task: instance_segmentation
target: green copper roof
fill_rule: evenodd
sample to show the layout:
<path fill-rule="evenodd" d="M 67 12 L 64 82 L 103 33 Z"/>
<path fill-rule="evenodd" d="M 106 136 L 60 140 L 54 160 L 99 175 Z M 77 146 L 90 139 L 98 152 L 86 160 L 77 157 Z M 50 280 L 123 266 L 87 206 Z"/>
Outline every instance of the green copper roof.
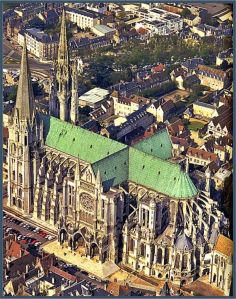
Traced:
<path fill-rule="evenodd" d="M 94 172 L 96 175 L 99 169 L 105 191 L 108 190 L 111 186 L 115 186 L 128 180 L 144 186 L 171 197 L 178 198 L 190 198 L 196 195 L 197 191 L 188 174 L 181 169 L 180 165 L 164 160 L 171 157 L 171 148 L 168 133 L 164 131 L 155 135 L 149 140 L 144 141 L 139 144 L 139 149 L 133 148 L 102 136 L 53 117 L 42 117 L 44 124 L 44 133 L 46 136 L 45 144 L 52 148 L 87 162 L 91 163 Z M 155 144 L 155 149 L 150 156 L 149 152 Z M 159 144 L 163 144 L 162 148 Z"/>
<path fill-rule="evenodd" d="M 115 186 L 124 182 L 128 180 L 128 163 L 129 149 L 128 147 L 124 149 L 111 155 L 110 156 L 103 159 L 92 164 L 93 169 L 96 175 L 99 168 L 100 172 L 100 173 L 104 188 L 104 190 L 108 190 L 111 186 Z"/>
<path fill-rule="evenodd" d="M 120 143 L 89 131 L 87 130 L 69 123 L 65 122 L 53 117 L 50 117 L 49 124 L 46 125 L 49 126 L 48 133 L 46 139 L 45 144 L 50 147 L 74 157 L 78 157 L 83 160 L 92 163 L 103 159 L 106 157 L 127 147 L 126 145 Z"/>
<path fill-rule="evenodd" d="M 189 177 L 190 176 L 181 169 L 180 165 L 171 162 L 165 161 L 153 156 L 144 153 L 140 151 L 133 148 L 129 148 L 129 180 L 141 185 L 148 187 L 161 193 L 176 198 L 189 198 L 193 197 L 197 194 L 197 190 Z"/>
<path fill-rule="evenodd" d="M 134 145 L 133 147 L 143 152 L 162 159 L 167 160 L 165 159 L 170 159 L 172 156 L 172 144 L 168 131 L 165 129 L 159 132 L 158 132 L 152 136 Z"/>

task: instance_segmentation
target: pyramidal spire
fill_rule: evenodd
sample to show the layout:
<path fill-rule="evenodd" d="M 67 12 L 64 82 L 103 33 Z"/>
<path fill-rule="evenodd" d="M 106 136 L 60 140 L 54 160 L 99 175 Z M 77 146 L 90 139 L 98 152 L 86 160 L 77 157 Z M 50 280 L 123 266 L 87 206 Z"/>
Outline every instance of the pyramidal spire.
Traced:
<path fill-rule="evenodd" d="M 31 76 L 28 61 L 27 48 L 26 43 L 26 39 L 24 36 L 24 41 L 22 53 L 19 82 L 17 92 L 16 103 L 15 108 L 18 112 L 19 118 L 22 120 L 30 120 L 31 122 L 34 111 L 34 97 L 32 85 Z"/>
<path fill-rule="evenodd" d="M 61 26 L 60 37 L 58 51 L 58 63 L 62 62 L 67 64 L 67 66 L 69 62 L 68 59 L 68 54 L 67 37 L 66 23 L 65 12 L 65 8 L 63 8 L 61 22 Z"/>

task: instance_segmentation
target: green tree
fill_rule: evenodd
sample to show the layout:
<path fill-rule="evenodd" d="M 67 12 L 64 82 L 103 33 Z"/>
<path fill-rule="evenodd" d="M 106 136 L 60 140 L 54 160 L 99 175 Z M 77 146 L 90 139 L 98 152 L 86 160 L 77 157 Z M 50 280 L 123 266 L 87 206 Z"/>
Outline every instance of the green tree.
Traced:
<path fill-rule="evenodd" d="M 79 109 L 79 114 L 82 114 L 86 116 L 89 116 L 89 114 L 92 110 L 92 108 L 90 106 L 86 105 L 87 106 L 77 108 Z"/>
<path fill-rule="evenodd" d="M 34 96 L 41 95 L 43 90 L 41 86 L 40 86 L 38 82 L 33 82 L 32 84 L 34 95 Z"/>
<path fill-rule="evenodd" d="M 227 61 L 225 60 L 223 60 L 222 65 L 221 63 L 220 68 L 224 71 L 226 71 L 229 67 L 229 65 Z"/>
<path fill-rule="evenodd" d="M 11 101 L 15 102 L 16 101 L 17 91 L 17 87 L 15 84 L 8 93 L 5 99 L 7 100 L 5 101 Z"/>
<path fill-rule="evenodd" d="M 163 95 L 176 89 L 176 83 L 174 82 L 169 82 L 165 83 L 160 86 L 159 86 L 144 90 L 145 91 L 141 92 L 141 95 L 145 97 L 158 97 Z"/>
<path fill-rule="evenodd" d="M 205 24 L 215 27 L 217 27 L 219 24 L 217 20 L 215 20 L 217 19 L 211 16 L 213 15 L 208 14 L 205 20 Z"/>
<path fill-rule="evenodd" d="M 9 2 L 3 2 L 3 11 L 10 9 L 14 9 L 15 8 L 21 4 L 21 2 L 13 2 L 9 1 L 11 2 L 7 1 Z"/>
<path fill-rule="evenodd" d="M 181 11 L 181 16 L 184 18 L 189 17 L 191 15 L 191 11 L 187 8 L 184 8 L 182 12 Z"/>
<path fill-rule="evenodd" d="M 131 67 L 127 68 L 126 73 L 126 80 L 128 81 L 132 81 L 133 77 L 133 74 L 131 68 L 129 68 Z"/>

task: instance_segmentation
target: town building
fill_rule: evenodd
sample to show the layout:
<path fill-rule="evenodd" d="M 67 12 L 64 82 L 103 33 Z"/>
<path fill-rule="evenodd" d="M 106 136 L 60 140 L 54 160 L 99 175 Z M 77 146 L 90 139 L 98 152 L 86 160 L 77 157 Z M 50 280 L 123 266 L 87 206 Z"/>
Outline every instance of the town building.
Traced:
<path fill-rule="evenodd" d="M 43 61 L 53 60 L 55 59 L 57 55 L 58 49 L 59 36 L 57 34 L 51 35 L 47 34 L 40 30 L 36 28 L 28 28 L 30 29 L 25 29 L 20 31 L 18 34 L 18 43 L 22 46 L 23 46 L 24 40 L 24 35 L 26 38 L 27 44 L 27 48 L 30 53 L 34 55 L 38 58 Z"/>
<path fill-rule="evenodd" d="M 219 161 L 219 159 L 217 155 L 213 153 L 205 151 L 197 148 L 189 147 L 186 154 L 189 160 L 189 163 L 197 165 L 205 166 L 212 162 L 213 161 L 216 163 L 220 162 Z"/>
<path fill-rule="evenodd" d="M 197 73 L 198 77 L 201 81 L 201 84 L 209 87 L 213 90 L 220 90 L 226 88 L 230 85 L 232 73 L 232 69 L 225 71 L 202 65 L 199 65 L 198 68 Z"/>
<path fill-rule="evenodd" d="M 142 135 L 148 127 L 149 128 L 154 122 L 154 118 L 152 114 L 146 111 L 146 106 L 142 106 L 140 109 L 123 118 L 118 119 L 119 123 L 119 124 L 111 125 L 103 129 L 101 132 L 102 135 L 112 139 L 120 141 L 129 144 L 131 143 L 133 138 L 137 137 L 141 134 Z"/>
<path fill-rule="evenodd" d="M 180 16 L 180 15 L 168 12 L 164 10 L 157 8 L 153 8 L 149 9 L 140 9 L 138 12 L 138 17 L 142 18 L 145 20 L 139 23 L 140 25 L 151 29 L 152 33 L 153 34 L 168 35 L 176 32 L 181 30 L 183 27 L 183 20 Z"/>
<path fill-rule="evenodd" d="M 159 102 L 161 101 L 157 101 L 151 104 L 147 109 L 147 111 L 153 114 L 156 119 L 157 122 L 164 122 L 172 116 L 174 115 L 175 111 L 175 106 L 172 100 L 168 100 L 161 103 Z"/>
<path fill-rule="evenodd" d="M 123 116 L 127 116 L 138 110 L 144 106 L 150 103 L 150 100 L 140 96 L 134 95 L 130 97 L 121 96 L 113 97 L 114 101 L 114 114 L 116 115 Z"/>
<path fill-rule="evenodd" d="M 218 54 L 216 57 L 216 65 L 219 66 L 224 62 L 222 61 L 227 61 L 229 65 L 230 64 L 233 64 L 233 50 L 231 47 L 230 49 L 223 51 L 219 53 Z"/>
<path fill-rule="evenodd" d="M 224 290 L 224 294 L 229 296 L 232 282 L 232 267 L 233 259 L 232 261 L 233 253 L 233 241 L 223 235 L 219 234 L 217 238 L 217 240 L 212 252 L 211 259 L 211 263 L 209 277 L 209 282 L 223 290 Z"/>
<path fill-rule="evenodd" d="M 198 117 L 203 117 L 209 119 L 211 119 L 214 115 L 215 111 L 216 113 L 217 107 L 214 105 L 205 103 L 203 102 L 197 101 L 193 103 L 193 114 Z"/>
<path fill-rule="evenodd" d="M 224 186 L 225 180 L 230 177 L 231 173 L 232 172 L 228 170 L 223 168 L 220 168 L 215 174 L 213 178 L 214 179 L 215 185 L 216 190 L 223 190 Z"/>
<path fill-rule="evenodd" d="M 100 107 L 102 103 L 106 101 L 107 100 L 109 96 L 109 92 L 108 90 L 96 87 L 92 89 L 80 96 L 78 100 L 79 105 L 83 107 L 86 106 L 88 106 L 95 109 Z"/>
<path fill-rule="evenodd" d="M 114 34 L 115 34 L 116 30 L 105 25 L 102 25 L 99 24 L 95 25 L 95 26 L 91 28 L 91 31 L 98 36 L 105 36 L 112 39 Z"/>
<path fill-rule="evenodd" d="M 98 24 L 100 24 L 100 21 L 102 14 L 94 12 L 94 11 L 86 9 L 78 9 L 66 7 L 65 12 L 66 12 L 66 16 L 72 23 L 76 23 L 78 27 L 79 27 L 83 29 L 87 28 L 91 28 Z"/>
<path fill-rule="evenodd" d="M 207 134 L 214 136 L 216 138 L 218 138 L 232 134 L 232 117 L 233 113 L 231 108 L 227 108 L 229 109 L 224 109 L 223 113 L 222 113 L 218 116 L 214 117 L 207 125 Z"/>
<path fill-rule="evenodd" d="M 198 16 L 191 14 L 191 15 L 184 17 L 184 24 L 185 22 L 188 26 L 192 27 L 191 26 L 199 25 L 197 24 L 201 23 L 201 18 Z"/>
<path fill-rule="evenodd" d="M 43 22 L 46 26 L 50 26 L 53 25 L 53 26 L 59 22 L 59 16 L 55 9 L 51 9 L 40 13 L 37 15 L 39 19 L 43 21 Z"/>
<path fill-rule="evenodd" d="M 45 10 L 44 3 L 43 3 L 38 2 L 33 4 L 31 3 L 26 3 L 22 4 L 16 8 L 14 10 L 16 14 L 20 17 L 21 17 L 24 22 L 31 19 L 32 18 L 36 17 L 34 16 L 36 15 L 43 12 Z"/>
<path fill-rule="evenodd" d="M 107 12 L 108 8 L 108 4 L 106 3 L 100 3 L 98 4 L 94 3 L 90 3 L 86 5 L 86 8 L 92 11 L 97 12 L 103 14 L 105 14 Z"/>
<path fill-rule="evenodd" d="M 192 59 L 187 59 L 187 60 L 181 63 L 181 67 L 185 70 L 190 74 L 195 73 L 196 68 L 197 70 L 198 65 L 204 65 L 204 60 L 201 58 L 190 58 Z"/>
<path fill-rule="evenodd" d="M 109 98 L 107 101 L 103 102 L 99 108 L 95 109 L 91 112 L 90 111 L 90 116 L 91 116 L 93 120 L 100 121 L 102 121 L 114 115 L 114 106 L 112 98 Z"/>

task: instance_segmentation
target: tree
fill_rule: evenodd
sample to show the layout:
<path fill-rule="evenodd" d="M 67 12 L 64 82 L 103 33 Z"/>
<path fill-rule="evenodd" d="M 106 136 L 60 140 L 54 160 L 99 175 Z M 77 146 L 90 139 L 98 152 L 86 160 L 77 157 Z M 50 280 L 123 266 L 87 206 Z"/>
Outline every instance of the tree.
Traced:
<path fill-rule="evenodd" d="M 16 101 L 17 91 L 17 87 L 15 84 L 8 93 L 6 97 L 6 101 L 11 101 L 15 102 Z"/>
<path fill-rule="evenodd" d="M 127 81 L 132 81 L 133 77 L 133 74 L 131 68 L 127 68 L 126 73 L 126 77 Z"/>
<path fill-rule="evenodd" d="M 215 27 L 217 27 L 219 24 L 217 20 L 215 20 L 217 19 L 213 17 L 209 14 L 208 14 L 205 20 L 205 24 Z"/>
<path fill-rule="evenodd" d="M 156 97 L 161 96 L 167 93 L 176 89 L 176 82 L 169 82 L 165 83 L 160 86 L 155 87 L 147 89 L 142 92 L 141 93 L 142 96 L 147 97 Z"/>
<path fill-rule="evenodd" d="M 3 2 L 3 11 L 5 11 L 9 9 L 14 9 L 22 3 L 20 2 Z"/>
<path fill-rule="evenodd" d="M 87 105 L 83 107 L 79 107 L 79 114 L 82 114 L 86 116 L 89 116 L 89 114 L 92 110 L 93 109 L 89 106 Z"/>
<path fill-rule="evenodd" d="M 118 13 L 118 18 L 122 20 L 126 17 L 126 13 L 123 11 L 122 11 Z"/>
<path fill-rule="evenodd" d="M 222 65 L 221 63 L 220 68 L 224 71 L 226 71 L 229 67 L 229 65 L 227 61 L 225 60 L 223 60 Z"/>
<path fill-rule="evenodd" d="M 181 11 L 181 16 L 184 18 L 189 17 L 191 15 L 191 11 L 187 8 L 184 8 L 182 12 Z"/>
<path fill-rule="evenodd" d="M 35 96 L 43 94 L 42 93 L 42 88 L 39 84 L 38 82 L 33 82 L 32 84 L 34 95 Z"/>

